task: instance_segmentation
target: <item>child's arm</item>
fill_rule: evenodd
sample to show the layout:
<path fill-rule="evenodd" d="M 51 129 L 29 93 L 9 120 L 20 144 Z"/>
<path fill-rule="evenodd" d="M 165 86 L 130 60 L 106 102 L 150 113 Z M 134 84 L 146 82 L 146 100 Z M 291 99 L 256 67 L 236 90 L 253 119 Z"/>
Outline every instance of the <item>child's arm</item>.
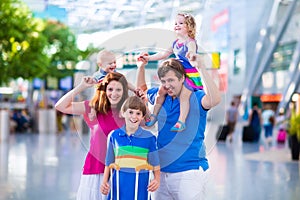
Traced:
<path fill-rule="evenodd" d="M 148 186 L 148 191 L 153 192 L 157 190 L 160 185 L 160 166 L 155 166 L 153 171 L 154 175 L 154 180 L 153 178 Z"/>
<path fill-rule="evenodd" d="M 191 56 L 194 55 L 197 53 L 197 45 L 195 40 L 191 40 L 191 41 L 187 43 L 188 51 L 186 54 L 186 57 L 190 60 L 194 61 L 195 59 L 195 58 Z"/>
<path fill-rule="evenodd" d="M 173 49 L 171 48 L 167 49 L 169 50 L 159 52 L 155 54 L 151 55 L 142 55 L 143 58 L 147 60 L 145 61 L 150 61 L 161 60 L 167 58 L 173 53 Z"/>
<path fill-rule="evenodd" d="M 105 166 L 103 177 L 103 179 L 102 183 L 100 187 L 100 190 L 102 194 L 107 195 L 110 189 L 110 186 L 108 182 L 109 180 L 110 170 L 108 166 Z"/>

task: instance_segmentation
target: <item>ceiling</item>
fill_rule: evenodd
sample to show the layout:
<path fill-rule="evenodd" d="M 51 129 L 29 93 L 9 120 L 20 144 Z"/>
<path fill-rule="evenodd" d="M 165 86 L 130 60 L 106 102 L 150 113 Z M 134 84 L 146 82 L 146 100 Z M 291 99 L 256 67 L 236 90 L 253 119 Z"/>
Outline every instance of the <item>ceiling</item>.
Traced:
<path fill-rule="evenodd" d="M 83 33 L 89 33 L 101 31 L 106 31 L 114 29 L 120 29 L 139 26 L 172 20 L 175 13 L 180 12 L 186 12 L 195 15 L 200 13 L 203 10 L 221 0 L 139 0 L 60 0 L 24 0 L 34 13 L 38 13 L 40 16 L 47 17 L 56 18 L 65 23 L 78 34 Z M 44 15 L 48 10 L 51 14 Z"/>

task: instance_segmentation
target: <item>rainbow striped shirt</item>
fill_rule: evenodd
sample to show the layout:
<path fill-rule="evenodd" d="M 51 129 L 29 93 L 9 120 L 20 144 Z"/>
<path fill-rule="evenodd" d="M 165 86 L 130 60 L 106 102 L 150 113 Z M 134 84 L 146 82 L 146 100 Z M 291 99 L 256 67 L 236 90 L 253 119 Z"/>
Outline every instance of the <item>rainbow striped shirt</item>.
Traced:
<path fill-rule="evenodd" d="M 116 182 L 115 170 L 112 176 L 113 180 L 113 195 L 115 199 L 116 195 L 116 187 L 119 186 L 119 194 L 122 199 L 134 199 L 134 194 L 137 192 L 138 194 L 138 199 L 147 199 L 148 192 L 147 189 L 148 185 L 149 173 L 145 173 L 148 172 L 143 170 L 139 173 L 138 191 L 135 190 L 135 179 L 136 177 L 135 168 L 141 165 L 148 164 L 155 166 L 159 166 L 158 150 L 157 152 L 156 137 L 149 131 L 145 130 L 140 127 L 138 129 L 135 133 L 130 136 L 126 134 L 125 126 L 112 132 L 109 136 L 108 141 L 108 145 L 106 157 L 106 166 L 108 166 L 113 163 L 114 163 L 120 166 L 119 177 L 119 183 Z M 111 194 L 109 194 L 107 199 L 110 199 Z"/>
<path fill-rule="evenodd" d="M 186 44 L 191 41 L 196 41 L 191 39 L 184 43 L 178 43 L 178 40 L 175 40 L 173 44 L 173 52 L 175 55 L 177 59 L 181 61 L 186 73 L 186 82 L 188 85 L 189 86 L 196 90 L 203 89 L 203 85 L 201 79 L 200 74 L 197 69 L 190 64 L 188 59 L 185 56 L 188 51 L 188 48 Z"/>
<path fill-rule="evenodd" d="M 107 152 L 106 159 L 106 166 L 108 166 L 112 163 L 116 163 L 122 168 L 128 168 L 135 169 L 135 167 L 146 164 L 149 164 L 153 166 L 158 166 L 159 164 L 157 148 L 156 143 L 156 137 L 149 131 L 143 129 L 143 128 L 139 127 L 135 133 L 131 135 L 127 135 L 125 130 L 125 126 L 121 128 L 114 131 L 110 134 Z"/>

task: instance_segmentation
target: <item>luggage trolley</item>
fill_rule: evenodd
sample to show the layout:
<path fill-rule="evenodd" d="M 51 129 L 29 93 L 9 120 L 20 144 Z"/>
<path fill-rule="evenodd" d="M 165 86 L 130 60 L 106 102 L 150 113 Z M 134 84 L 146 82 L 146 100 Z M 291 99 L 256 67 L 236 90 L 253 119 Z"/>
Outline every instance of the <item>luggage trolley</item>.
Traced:
<path fill-rule="evenodd" d="M 117 171 L 116 172 L 116 185 L 117 183 L 116 190 L 116 199 L 118 200 L 120 199 L 119 188 L 119 175 L 120 167 L 118 164 L 114 163 L 113 163 L 109 165 L 110 173 L 110 180 L 111 186 L 110 190 L 111 194 L 111 199 L 113 199 L 113 180 L 112 176 L 113 174 L 113 170 Z M 134 200 L 138 200 L 138 188 L 139 176 L 139 172 L 142 170 L 147 170 L 149 171 L 149 175 L 148 184 L 149 184 L 151 180 L 151 176 L 153 171 L 153 166 L 152 166 L 148 164 L 144 164 L 144 165 L 137 166 L 135 169 L 136 174 L 135 175 L 135 191 Z M 150 200 L 150 192 L 148 192 L 148 196 L 147 199 Z"/>

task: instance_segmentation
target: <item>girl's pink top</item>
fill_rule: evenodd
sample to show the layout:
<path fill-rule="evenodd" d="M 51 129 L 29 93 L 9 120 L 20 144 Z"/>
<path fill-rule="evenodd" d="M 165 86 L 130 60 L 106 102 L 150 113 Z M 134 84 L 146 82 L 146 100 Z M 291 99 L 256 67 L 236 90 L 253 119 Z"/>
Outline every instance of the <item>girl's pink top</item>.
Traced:
<path fill-rule="evenodd" d="M 83 169 L 83 174 L 98 174 L 104 172 L 105 165 L 105 161 L 107 145 L 107 137 L 110 132 L 123 126 L 125 123 L 124 119 L 119 117 L 119 111 L 113 109 L 109 110 L 107 114 L 98 114 L 94 120 L 90 121 L 88 115 L 91 109 L 89 105 L 89 101 L 85 101 L 85 107 L 86 112 L 84 115 L 84 119 L 86 123 L 90 129 L 90 146 L 89 151 L 86 157 L 85 162 Z"/>

